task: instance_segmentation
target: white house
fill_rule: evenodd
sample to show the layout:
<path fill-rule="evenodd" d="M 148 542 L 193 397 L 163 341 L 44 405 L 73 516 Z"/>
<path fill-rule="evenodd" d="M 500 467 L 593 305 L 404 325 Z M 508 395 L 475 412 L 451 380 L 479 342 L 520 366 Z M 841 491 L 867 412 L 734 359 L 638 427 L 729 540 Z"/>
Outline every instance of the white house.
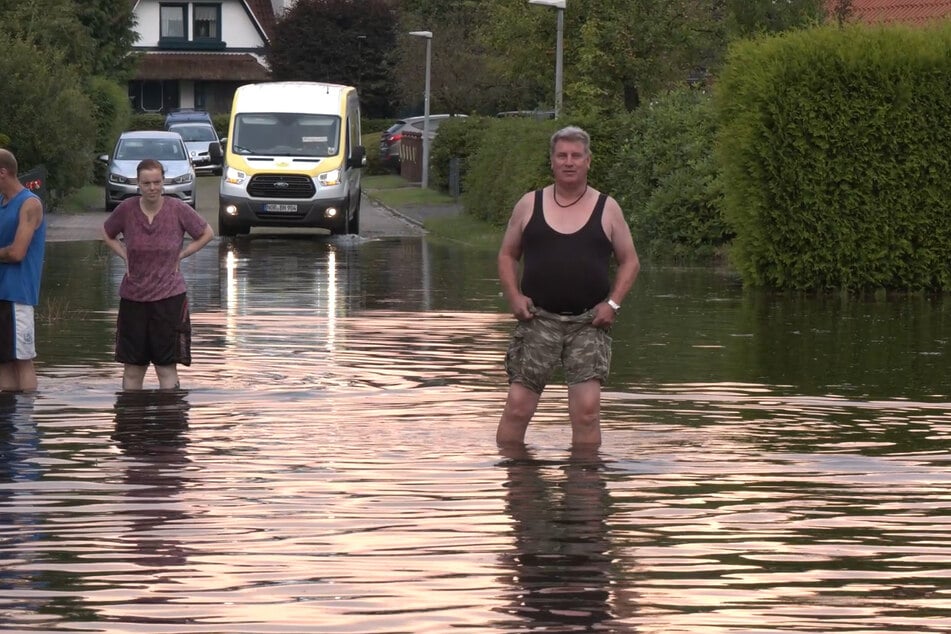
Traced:
<path fill-rule="evenodd" d="M 217 112 L 229 112 L 234 91 L 241 84 L 269 80 L 269 74 L 264 54 L 275 23 L 275 15 L 282 14 L 290 0 L 203 0 L 199 1 L 132 0 L 138 38 L 134 48 L 142 56 L 134 78 L 129 85 L 129 96 L 135 111 L 162 112 L 178 108 L 193 108 Z"/>

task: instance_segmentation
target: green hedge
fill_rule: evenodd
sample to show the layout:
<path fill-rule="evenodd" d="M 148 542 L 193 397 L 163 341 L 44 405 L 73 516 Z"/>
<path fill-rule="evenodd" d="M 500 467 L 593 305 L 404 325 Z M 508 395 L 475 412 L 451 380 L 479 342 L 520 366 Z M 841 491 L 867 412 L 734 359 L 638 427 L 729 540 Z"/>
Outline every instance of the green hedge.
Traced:
<path fill-rule="evenodd" d="M 528 119 L 511 118 L 494 120 L 485 128 L 481 142 L 469 158 L 465 181 L 464 207 L 467 213 L 496 225 L 503 226 L 508 220 L 514 205 L 525 192 L 550 184 L 549 138 L 558 126 L 553 122 L 539 122 Z"/>
<path fill-rule="evenodd" d="M 928 29 L 852 26 L 842 29 L 827 27 L 738 43 L 732 47 L 717 85 L 719 158 L 724 184 L 724 214 L 738 234 L 730 255 L 746 284 L 784 289 L 951 289 L 951 81 L 951 23 Z"/>
<path fill-rule="evenodd" d="M 710 95 L 699 90 L 684 88 L 656 98 L 638 110 L 627 120 L 620 120 L 627 128 L 616 131 L 612 142 L 618 149 L 610 158 L 604 179 L 605 190 L 614 194 L 628 218 L 639 252 L 653 259 L 665 261 L 687 261 L 717 259 L 724 254 L 734 235 L 722 216 L 720 182 L 714 157 L 715 121 Z"/>

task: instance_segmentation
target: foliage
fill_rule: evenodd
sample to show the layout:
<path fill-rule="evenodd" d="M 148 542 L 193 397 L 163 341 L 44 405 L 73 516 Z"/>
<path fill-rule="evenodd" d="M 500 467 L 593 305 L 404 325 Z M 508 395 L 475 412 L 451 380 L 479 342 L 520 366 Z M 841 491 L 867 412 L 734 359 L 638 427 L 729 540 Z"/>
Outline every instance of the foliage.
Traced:
<path fill-rule="evenodd" d="M 126 89 L 113 81 L 103 77 L 93 76 L 85 87 L 86 92 L 95 108 L 96 131 L 95 152 L 110 152 L 121 132 L 127 129 L 132 115 Z"/>
<path fill-rule="evenodd" d="M 739 0 L 726 0 L 726 18 L 727 39 L 734 40 L 769 33 L 777 33 L 815 25 L 822 22 L 826 12 L 827 0 L 788 0 L 783 2 Z"/>
<path fill-rule="evenodd" d="M 83 75 L 89 74 L 94 64 L 95 52 L 95 42 L 77 16 L 77 3 L 67 0 L 0 0 L 0 13 L 3 17 L 4 29 L 8 37 L 33 45 L 42 54 L 58 51 L 62 54 L 62 59 L 68 60 L 74 72 Z"/>
<path fill-rule="evenodd" d="M 58 197 L 87 182 L 90 175 L 97 128 L 92 104 L 82 88 L 80 77 L 57 50 L 43 50 L 28 42 L 11 37 L 9 33 L 0 33 L 0 77 L 4 77 L 4 106 L 0 110 L 0 126 L 11 138 L 9 148 L 16 156 L 24 170 L 43 163 L 49 170 L 49 182 L 54 204 Z"/>
<path fill-rule="evenodd" d="M 390 53 L 395 46 L 397 14 L 388 0 L 299 0 L 277 22 L 267 55 L 274 79 L 330 82 L 357 86 L 363 110 L 368 117 L 383 117 L 392 115 L 395 96 Z"/>
<path fill-rule="evenodd" d="M 454 158 L 459 161 L 461 191 L 465 191 L 465 175 L 468 171 L 470 157 L 481 144 L 486 130 L 493 120 L 485 117 L 453 117 L 442 123 L 430 150 L 430 185 L 442 191 L 450 191 L 450 161 Z"/>
<path fill-rule="evenodd" d="M 128 129 L 131 130 L 163 130 L 164 126 L 164 115 L 153 113 L 134 113 L 131 118 Z M 225 130 L 228 130 L 226 125 Z M 216 128 L 217 131 L 217 123 Z"/>
<path fill-rule="evenodd" d="M 431 111 L 454 114 L 493 113 L 501 109 L 497 106 L 505 100 L 501 96 L 513 89 L 511 85 L 503 85 L 486 62 L 488 55 L 475 27 L 485 14 L 480 0 L 409 0 L 401 3 L 401 33 L 426 29 L 432 32 L 430 84 Z M 394 79 L 398 80 L 399 95 L 403 104 L 402 114 L 421 114 L 424 109 L 425 63 L 425 43 L 420 38 L 408 35 L 399 37 Z"/>
<path fill-rule="evenodd" d="M 724 179 L 724 214 L 738 234 L 731 254 L 746 284 L 795 289 L 951 289 L 951 160 L 951 91 L 946 70 L 951 66 L 951 23 L 938 28 L 915 30 L 904 28 L 828 27 L 739 43 L 733 49 L 717 87 L 718 115 L 720 125 L 718 155 Z"/>
<path fill-rule="evenodd" d="M 76 4 L 76 15 L 93 41 L 95 49 L 91 61 L 90 74 L 107 76 L 117 81 L 126 81 L 132 77 L 138 57 L 130 52 L 137 38 L 135 16 L 133 12 L 133 4 L 126 0 L 86 0 Z"/>
<path fill-rule="evenodd" d="M 506 224 L 516 202 L 527 192 L 544 186 L 550 182 L 549 140 L 558 125 L 552 121 L 536 121 L 531 119 L 510 118 L 493 120 L 486 129 L 480 145 L 470 157 L 465 179 L 466 193 L 464 197 L 466 212 L 477 218 L 500 226 Z"/>
<path fill-rule="evenodd" d="M 607 191 L 613 192 L 629 220 L 638 248 L 643 254 L 659 259 L 690 260 L 718 255 L 734 237 L 721 215 L 718 173 L 714 158 L 715 121 L 710 96 L 702 91 L 687 88 L 670 93 L 641 108 L 630 120 L 627 133 L 614 136 L 620 149 L 607 166 L 605 178 Z"/>
<path fill-rule="evenodd" d="M 93 75 L 85 87 L 85 91 L 94 108 L 94 115 L 96 122 L 96 136 L 94 150 L 97 155 L 110 153 L 120 133 L 127 129 L 131 118 L 131 108 L 127 95 L 126 89 L 109 79 Z M 97 161 L 93 163 L 94 180 L 99 183 L 103 182 L 105 175 L 105 165 Z"/>

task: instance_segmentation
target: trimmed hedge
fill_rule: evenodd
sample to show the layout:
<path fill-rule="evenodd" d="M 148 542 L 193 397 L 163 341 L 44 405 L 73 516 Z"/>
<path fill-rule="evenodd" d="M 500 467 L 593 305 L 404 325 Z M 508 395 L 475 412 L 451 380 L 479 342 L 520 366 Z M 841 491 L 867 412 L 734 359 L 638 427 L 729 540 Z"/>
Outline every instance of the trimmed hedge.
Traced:
<path fill-rule="evenodd" d="M 826 27 L 734 44 L 730 51 L 716 91 L 720 126 L 718 155 L 724 181 L 724 214 L 738 233 L 730 256 L 747 284 L 782 289 L 951 289 L 951 61 L 951 23 L 928 29 L 852 26 L 842 29 Z"/>

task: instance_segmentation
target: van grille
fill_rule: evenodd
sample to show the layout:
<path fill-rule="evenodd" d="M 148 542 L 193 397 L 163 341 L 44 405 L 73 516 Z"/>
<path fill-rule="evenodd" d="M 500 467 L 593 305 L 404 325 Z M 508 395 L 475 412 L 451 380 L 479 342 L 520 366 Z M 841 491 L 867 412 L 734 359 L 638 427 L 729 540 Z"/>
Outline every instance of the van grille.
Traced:
<path fill-rule="evenodd" d="M 298 175 L 272 174 L 263 174 L 253 176 L 249 183 L 247 191 L 251 197 L 268 198 L 309 199 L 313 197 L 316 191 L 313 182 L 309 177 Z"/>

